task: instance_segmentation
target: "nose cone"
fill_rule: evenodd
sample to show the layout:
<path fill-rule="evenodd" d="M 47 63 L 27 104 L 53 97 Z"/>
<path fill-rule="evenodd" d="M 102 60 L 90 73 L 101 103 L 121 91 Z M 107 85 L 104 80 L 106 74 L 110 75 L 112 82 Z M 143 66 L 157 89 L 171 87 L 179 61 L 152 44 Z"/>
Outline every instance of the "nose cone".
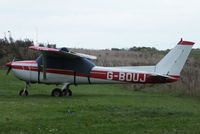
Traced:
<path fill-rule="evenodd" d="M 12 62 L 9 62 L 5 64 L 5 66 L 10 67 L 12 66 Z"/>

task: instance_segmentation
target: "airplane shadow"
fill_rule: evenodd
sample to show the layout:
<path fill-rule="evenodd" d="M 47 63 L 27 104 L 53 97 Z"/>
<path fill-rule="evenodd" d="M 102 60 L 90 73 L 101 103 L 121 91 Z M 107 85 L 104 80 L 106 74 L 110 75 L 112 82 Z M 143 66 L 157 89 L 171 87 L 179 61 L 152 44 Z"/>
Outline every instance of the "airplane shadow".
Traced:
<path fill-rule="evenodd" d="M 112 94 L 77 94 L 71 97 L 79 97 L 77 98 L 84 97 L 129 97 L 134 95 L 126 95 Z"/>
<path fill-rule="evenodd" d="M 7 95 L 0 95 L 1 100 L 2 99 L 5 98 L 10 99 L 8 98 L 12 99 L 21 98 L 26 98 L 24 99 L 29 98 L 38 98 L 38 99 L 42 98 L 40 99 L 44 98 L 42 99 L 47 98 L 61 98 L 65 99 L 63 98 L 67 99 L 72 98 L 77 98 L 75 99 L 80 98 L 92 98 L 99 97 L 97 98 L 102 97 L 134 97 L 134 95 L 127 95 L 111 94 L 75 94 L 72 96 L 67 96 L 57 97 L 53 97 L 49 94 L 31 94 L 27 96 L 11 95 L 13 96 Z"/>
<path fill-rule="evenodd" d="M 88 98 L 103 97 L 133 97 L 133 95 L 126 95 L 112 94 L 74 94 L 73 96 L 69 96 L 55 97 L 50 96 L 52 95 L 46 94 L 34 94 L 27 96 L 30 98 L 67 98 L 65 99 L 72 98 Z"/>

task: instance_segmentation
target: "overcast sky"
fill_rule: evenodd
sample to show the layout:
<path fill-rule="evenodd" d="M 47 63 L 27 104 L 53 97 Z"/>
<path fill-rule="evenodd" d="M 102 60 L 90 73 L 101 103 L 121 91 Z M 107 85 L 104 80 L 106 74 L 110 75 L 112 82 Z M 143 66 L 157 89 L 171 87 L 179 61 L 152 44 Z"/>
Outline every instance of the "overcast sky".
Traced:
<path fill-rule="evenodd" d="M 100 49 L 109 48 L 126 48 L 134 46 L 138 46 L 155 47 L 159 49 L 167 49 L 172 48 L 183 36 L 183 39 L 196 42 L 196 47 L 199 47 L 200 37 L 200 0 L 0 0 L 0 38 L 4 37 L 6 33 L 8 37 L 8 31 L 11 31 L 12 36 L 16 39 L 20 39 L 29 38 L 35 41 L 38 40 L 39 42 L 56 44 L 60 47 L 63 46 L 67 47 L 86 48 Z"/>

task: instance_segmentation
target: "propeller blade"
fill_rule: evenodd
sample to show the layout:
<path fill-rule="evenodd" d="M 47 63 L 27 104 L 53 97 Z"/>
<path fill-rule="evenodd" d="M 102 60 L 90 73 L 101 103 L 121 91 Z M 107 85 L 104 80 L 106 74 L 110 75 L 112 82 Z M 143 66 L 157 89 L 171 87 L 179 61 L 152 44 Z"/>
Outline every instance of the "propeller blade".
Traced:
<path fill-rule="evenodd" d="M 7 73 L 6 74 L 8 75 L 12 68 L 11 65 L 8 69 Z"/>
<path fill-rule="evenodd" d="M 9 62 L 5 64 L 8 68 L 8 70 L 6 74 L 8 75 L 12 68 L 12 62 Z"/>
<path fill-rule="evenodd" d="M 5 64 L 6 67 L 7 65 L 8 69 L 8 70 L 6 74 L 8 75 L 12 68 L 12 64 L 15 60 L 15 56 L 12 61 Z"/>

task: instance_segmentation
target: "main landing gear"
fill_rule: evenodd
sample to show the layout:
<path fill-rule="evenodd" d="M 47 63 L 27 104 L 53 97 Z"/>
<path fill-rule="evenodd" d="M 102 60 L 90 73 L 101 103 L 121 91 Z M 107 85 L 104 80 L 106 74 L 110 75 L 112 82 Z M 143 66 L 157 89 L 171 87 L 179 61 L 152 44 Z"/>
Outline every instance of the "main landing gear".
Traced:
<path fill-rule="evenodd" d="M 28 92 L 27 89 L 29 85 L 30 84 L 26 82 L 25 84 L 25 88 L 21 90 L 20 89 L 19 95 L 22 96 L 28 96 Z"/>
<path fill-rule="evenodd" d="M 64 96 L 72 96 L 72 92 L 69 88 L 70 84 L 68 83 L 66 83 L 66 85 L 65 83 L 61 89 L 60 88 L 56 88 L 52 90 L 51 96 L 57 97 Z"/>

